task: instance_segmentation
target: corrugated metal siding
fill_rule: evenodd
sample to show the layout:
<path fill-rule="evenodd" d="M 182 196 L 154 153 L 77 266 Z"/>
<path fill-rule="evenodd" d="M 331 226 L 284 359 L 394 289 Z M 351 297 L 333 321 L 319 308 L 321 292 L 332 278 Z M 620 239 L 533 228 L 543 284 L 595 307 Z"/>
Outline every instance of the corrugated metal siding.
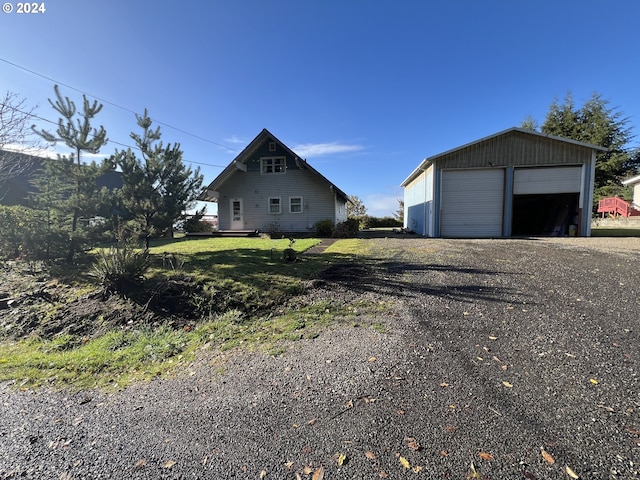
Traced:
<path fill-rule="evenodd" d="M 409 228 L 418 233 L 427 236 L 431 236 L 430 225 L 430 204 L 433 199 L 433 168 L 431 165 L 426 171 L 421 174 L 405 187 L 404 192 L 404 224 L 405 228 Z"/>
<path fill-rule="evenodd" d="M 504 183 L 504 169 L 483 169 L 481 170 L 455 170 L 442 172 L 442 186 L 441 235 L 447 237 L 470 237 L 474 238 L 489 237 L 500 237 L 503 233 Z"/>
<path fill-rule="evenodd" d="M 242 197 L 244 204 L 244 229 L 255 229 L 267 231 L 277 224 L 279 230 L 285 232 L 305 232 L 311 229 L 317 221 L 327 219 L 334 220 L 336 216 L 335 208 L 336 202 L 334 193 L 325 182 L 309 172 L 288 166 L 285 174 L 260 175 L 259 170 L 244 172 L 238 171 L 228 180 L 220 190 L 219 209 L 219 215 L 220 229 L 225 229 L 229 223 L 229 197 Z M 282 213 L 278 215 L 268 214 L 268 201 L 269 197 L 280 197 Z M 289 197 L 303 197 L 303 213 L 289 213 Z"/>
<path fill-rule="evenodd" d="M 580 192 L 582 167 L 580 166 L 572 167 L 529 168 L 517 168 L 514 172 L 514 195 L 570 193 Z"/>
<path fill-rule="evenodd" d="M 520 132 L 511 132 L 510 134 L 490 139 L 450 153 L 437 158 L 438 167 L 443 169 L 458 168 L 476 168 L 481 167 L 532 166 L 579 164 L 588 162 L 591 157 L 591 150 L 577 145 L 537 136 L 526 135 Z"/>

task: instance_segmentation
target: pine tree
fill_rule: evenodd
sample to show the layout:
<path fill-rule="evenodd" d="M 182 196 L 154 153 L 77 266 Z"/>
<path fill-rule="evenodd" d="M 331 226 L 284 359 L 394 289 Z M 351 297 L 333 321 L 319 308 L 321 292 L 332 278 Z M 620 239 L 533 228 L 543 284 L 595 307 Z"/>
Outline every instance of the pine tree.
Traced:
<path fill-rule="evenodd" d="M 557 99 L 552 103 L 541 129 L 543 133 L 572 139 L 604 147 L 609 150 L 598 154 L 596 160 L 594 190 L 594 200 L 596 205 L 598 200 L 604 197 L 616 195 L 624 196 L 625 192 L 620 181 L 632 173 L 639 165 L 629 150 L 629 143 L 633 139 L 632 130 L 628 125 L 629 119 L 616 109 L 608 107 L 610 102 L 597 93 L 595 93 L 581 108 L 577 108 L 570 94 L 565 97 L 564 103 L 560 104 Z"/>
<path fill-rule="evenodd" d="M 91 121 L 101 111 L 103 106 L 95 101 L 91 103 L 83 94 L 83 108 L 81 114 L 77 109 L 75 103 L 67 97 L 63 97 L 58 86 L 55 84 L 54 90 L 57 98 L 55 102 L 49 99 L 52 108 L 62 116 L 58 121 L 58 127 L 54 133 L 44 130 L 32 129 L 46 141 L 54 144 L 62 141 L 75 152 L 68 156 L 59 156 L 57 163 L 47 171 L 45 175 L 55 175 L 67 188 L 71 185 L 71 190 L 68 195 L 64 195 L 53 207 L 70 216 L 70 235 L 69 248 L 66 259 L 72 263 L 81 238 L 79 226 L 79 221 L 82 216 L 91 216 L 95 214 L 95 195 L 98 190 L 96 179 L 108 165 L 104 162 L 102 169 L 94 162 L 83 164 L 82 157 L 83 152 L 95 154 L 107 143 L 106 132 L 103 126 L 92 128 Z"/>
<path fill-rule="evenodd" d="M 195 171 L 184 165 L 179 144 L 169 144 L 165 146 L 160 140 L 161 136 L 159 127 L 152 129 L 152 121 L 146 109 L 142 116 L 136 114 L 137 124 L 142 130 L 142 134 L 131 133 L 131 137 L 141 152 L 141 159 L 130 149 L 126 151 L 117 151 L 113 158 L 122 171 L 123 186 L 122 191 L 122 200 L 125 213 L 124 220 L 133 220 L 138 232 L 145 238 L 145 244 L 148 249 L 150 236 L 166 233 L 173 233 L 173 226 L 195 201 L 202 185 L 203 177 L 199 172 L 199 167 Z"/>

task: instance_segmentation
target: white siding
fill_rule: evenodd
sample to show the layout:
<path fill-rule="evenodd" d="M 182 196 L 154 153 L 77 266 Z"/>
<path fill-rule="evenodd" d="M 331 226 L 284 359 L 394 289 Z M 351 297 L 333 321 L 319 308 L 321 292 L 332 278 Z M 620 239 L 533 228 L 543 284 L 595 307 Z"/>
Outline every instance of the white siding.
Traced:
<path fill-rule="evenodd" d="M 477 170 L 451 170 L 442 172 L 441 199 L 441 235 L 445 237 L 465 237 L 469 238 L 492 237 L 500 237 L 503 233 L 504 185 L 504 169 L 479 169 Z"/>
<path fill-rule="evenodd" d="M 274 227 L 283 232 L 304 232 L 312 230 L 316 221 L 328 219 L 334 221 L 337 215 L 335 193 L 326 182 L 307 170 L 288 169 L 286 174 L 261 175 L 257 172 L 236 172 L 220 189 L 219 205 L 220 229 L 228 229 L 229 219 L 224 217 L 224 213 L 229 211 L 229 197 L 242 198 L 244 206 L 244 229 L 268 231 Z M 282 213 L 277 215 L 268 214 L 268 197 L 281 197 Z M 303 197 L 303 211 L 299 213 L 289 213 L 289 197 Z"/>
<path fill-rule="evenodd" d="M 636 184 L 633 189 L 633 200 L 632 200 L 635 205 L 640 205 L 640 184 Z"/>
<path fill-rule="evenodd" d="M 574 193 L 581 191 L 581 182 L 582 166 L 576 166 L 574 167 L 525 168 L 516 168 L 514 172 L 514 195 L 537 194 Z"/>

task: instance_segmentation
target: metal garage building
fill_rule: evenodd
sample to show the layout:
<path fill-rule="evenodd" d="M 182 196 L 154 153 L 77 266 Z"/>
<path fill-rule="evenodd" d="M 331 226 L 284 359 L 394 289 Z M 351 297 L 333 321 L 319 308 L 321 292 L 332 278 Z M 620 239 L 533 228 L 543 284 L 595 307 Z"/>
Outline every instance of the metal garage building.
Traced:
<path fill-rule="evenodd" d="M 596 153 L 607 149 L 593 145 L 518 128 L 512 128 L 424 160 L 404 181 L 404 217 L 405 227 L 425 236 L 434 237 L 465 237 L 470 238 L 549 235 L 556 236 L 571 234 L 590 236 L 590 230 Z"/>

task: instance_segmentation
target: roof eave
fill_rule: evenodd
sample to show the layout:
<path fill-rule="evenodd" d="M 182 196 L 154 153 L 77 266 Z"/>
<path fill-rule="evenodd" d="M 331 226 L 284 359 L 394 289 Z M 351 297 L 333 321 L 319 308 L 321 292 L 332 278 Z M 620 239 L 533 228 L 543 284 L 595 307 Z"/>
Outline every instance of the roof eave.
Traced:
<path fill-rule="evenodd" d="M 467 148 L 481 143 L 497 137 L 505 135 L 512 132 L 518 132 L 572 144 L 582 147 L 605 152 L 609 149 L 599 146 L 562 137 L 555 136 L 539 132 L 518 127 L 513 127 L 482 138 L 432 156 L 425 158 L 421 163 L 404 181 L 401 185 L 404 187 L 412 181 L 436 159 Z"/>
<path fill-rule="evenodd" d="M 640 175 L 636 175 L 638 176 L 632 177 L 623 181 L 622 182 L 623 185 L 632 185 L 638 183 L 640 183 Z"/>
<path fill-rule="evenodd" d="M 309 170 L 328 184 L 335 192 L 340 197 L 347 203 L 349 200 L 348 195 L 325 177 L 275 136 L 265 128 L 231 161 L 231 162 L 209 185 L 197 198 L 202 201 L 218 201 L 216 200 L 205 200 L 208 191 L 217 192 L 222 185 L 238 170 L 237 164 L 245 164 L 248 159 L 267 137 L 271 138 L 288 154 L 301 166 Z"/>

